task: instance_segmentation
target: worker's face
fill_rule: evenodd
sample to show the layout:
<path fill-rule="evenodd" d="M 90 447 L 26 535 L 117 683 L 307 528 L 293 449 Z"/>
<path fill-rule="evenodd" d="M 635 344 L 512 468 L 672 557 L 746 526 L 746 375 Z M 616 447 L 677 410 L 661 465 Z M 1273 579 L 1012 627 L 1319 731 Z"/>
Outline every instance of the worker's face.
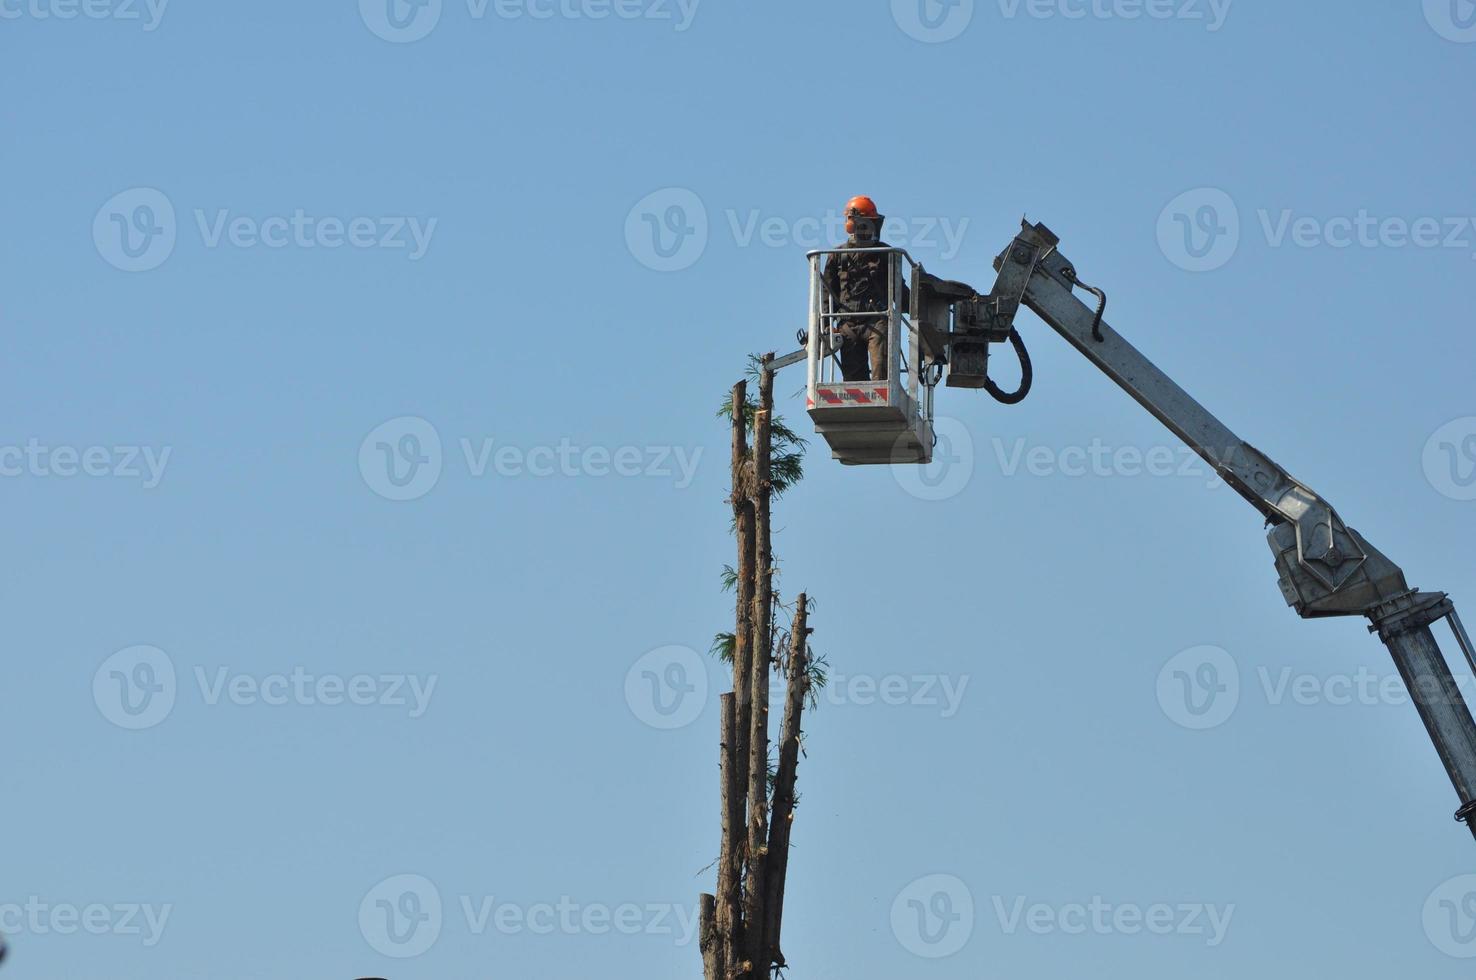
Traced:
<path fill-rule="evenodd" d="M 879 240 L 879 223 L 877 219 L 859 216 L 853 216 L 848 219 L 848 227 L 852 241 L 863 244 L 870 244 Z"/>

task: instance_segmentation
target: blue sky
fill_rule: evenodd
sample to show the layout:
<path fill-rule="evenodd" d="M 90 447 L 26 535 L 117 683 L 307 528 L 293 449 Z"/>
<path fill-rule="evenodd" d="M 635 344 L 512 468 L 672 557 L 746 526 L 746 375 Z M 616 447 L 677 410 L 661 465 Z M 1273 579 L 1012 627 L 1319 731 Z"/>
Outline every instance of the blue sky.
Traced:
<path fill-rule="evenodd" d="M 0 908 L 15 977 L 694 977 L 701 968 L 689 925 L 717 848 L 716 699 L 727 683 L 705 648 L 732 615 L 717 574 L 728 560 L 726 433 L 712 412 L 751 352 L 791 349 L 805 297 L 805 250 L 828 242 L 845 199 L 869 193 L 890 217 L 888 235 L 936 273 L 985 287 L 1022 214 L 1051 225 L 1084 279 L 1109 291 L 1108 320 L 1234 429 L 1319 491 L 1423 588 L 1475 596 L 1476 424 L 1470 303 L 1476 228 L 1471 172 L 1476 11 L 1467 0 L 1290 4 L 1248 0 L 883 0 L 737 4 L 728 0 L 340 0 L 317 4 L 3 0 L 5 361 L 0 432 L 9 682 L 0 689 L 0 730 L 9 749 Z M 1465 977 L 1476 944 L 1476 857 L 1442 768 L 1381 647 L 1357 621 L 1302 622 L 1282 604 L 1257 515 L 1037 319 L 1022 315 L 1036 390 L 1017 408 L 947 389 L 937 405 L 948 458 L 927 472 L 841 468 L 812 446 L 806 480 L 776 508 L 782 594 L 815 596 L 815 644 L 834 674 L 808 729 L 785 922 L 794 978 L 1237 977 Z M 778 380 L 783 413 L 805 428 L 798 368 Z M 1213 704 L 1179 686 L 1181 677 L 1225 684 Z"/>

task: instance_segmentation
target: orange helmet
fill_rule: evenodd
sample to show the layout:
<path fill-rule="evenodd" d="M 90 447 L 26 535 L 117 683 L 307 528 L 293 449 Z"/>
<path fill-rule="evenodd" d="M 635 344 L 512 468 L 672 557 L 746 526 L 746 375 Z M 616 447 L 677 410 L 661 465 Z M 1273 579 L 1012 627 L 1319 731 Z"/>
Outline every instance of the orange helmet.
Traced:
<path fill-rule="evenodd" d="M 854 219 L 865 218 L 873 220 L 879 223 L 883 220 L 874 201 L 866 196 L 855 196 L 847 202 L 845 210 L 845 230 L 848 235 L 854 235 L 856 231 Z"/>

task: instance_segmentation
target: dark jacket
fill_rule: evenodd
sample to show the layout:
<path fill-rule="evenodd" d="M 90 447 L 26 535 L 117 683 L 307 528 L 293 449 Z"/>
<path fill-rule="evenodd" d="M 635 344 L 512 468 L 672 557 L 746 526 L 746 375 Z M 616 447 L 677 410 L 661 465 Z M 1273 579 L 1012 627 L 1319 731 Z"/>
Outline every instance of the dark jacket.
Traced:
<path fill-rule="evenodd" d="M 883 252 L 868 252 L 851 255 L 835 254 L 828 257 L 823 274 L 823 280 L 836 312 L 887 312 L 889 261 L 891 254 Z M 910 290 L 907 284 L 907 274 L 904 268 L 901 301 L 902 310 L 905 315 L 910 307 Z M 879 241 L 871 245 L 844 243 L 835 247 L 839 249 L 890 248 L 885 242 Z"/>

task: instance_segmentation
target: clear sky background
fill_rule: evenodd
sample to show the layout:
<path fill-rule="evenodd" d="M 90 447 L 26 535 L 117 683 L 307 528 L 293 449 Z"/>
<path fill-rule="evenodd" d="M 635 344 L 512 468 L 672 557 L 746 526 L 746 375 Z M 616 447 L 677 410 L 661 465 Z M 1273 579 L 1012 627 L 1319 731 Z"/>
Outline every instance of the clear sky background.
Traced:
<path fill-rule="evenodd" d="M 712 413 L 751 352 L 791 349 L 805 297 L 805 260 L 851 194 L 869 193 L 891 217 L 889 236 L 937 273 L 985 287 L 1022 214 L 1049 223 L 1085 279 L 1109 290 L 1108 320 L 1237 431 L 1318 490 L 1425 589 L 1448 590 L 1476 623 L 1472 131 L 1476 9 L 1466 0 L 1051 2 L 663 2 L 225 3 L 2 0 L 4 373 L 0 386 L 5 645 L 0 920 L 13 949 L 0 977 L 695 978 L 701 963 L 688 929 L 718 846 L 716 697 L 728 684 L 705 650 L 732 615 L 717 574 L 729 557 L 725 428 Z M 1302 622 L 1282 603 L 1258 517 L 1028 312 L 1036 391 L 1018 408 L 944 389 L 948 459 L 926 473 L 843 468 L 812 446 L 807 478 L 775 511 L 784 596 L 808 589 L 834 681 L 808 725 L 783 943 L 797 980 L 1469 976 L 1476 943 L 1475 855 L 1444 772 L 1380 645 L 1358 621 Z M 805 429 L 798 368 L 778 381 L 785 416 Z"/>

